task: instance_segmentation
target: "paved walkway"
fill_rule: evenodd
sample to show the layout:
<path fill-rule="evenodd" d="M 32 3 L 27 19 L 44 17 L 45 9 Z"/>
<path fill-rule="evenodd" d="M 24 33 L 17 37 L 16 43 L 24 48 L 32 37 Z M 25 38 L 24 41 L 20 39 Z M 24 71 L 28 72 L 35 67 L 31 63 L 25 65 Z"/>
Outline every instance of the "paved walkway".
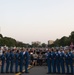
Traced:
<path fill-rule="evenodd" d="M 26 74 L 24 73 L 20 75 L 67 75 L 69 74 L 46 74 L 47 72 L 47 66 L 36 66 L 34 67 L 29 70 L 29 74 Z M 14 74 L 16 73 L 10 74 L 12 73 L 6 74 L 1 74 L 0 72 L 0 75 L 18 75 L 20 74 Z M 71 75 L 71 74 L 70 73 L 70 75 Z"/>
<path fill-rule="evenodd" d="M 37 66 L 35 67 L 30 70 L 29 69 L 29 74 L 25 74 L 25 73 L 21 75 L 67 75 L 65 74 L 46 74 L 47 72 L 47 67 L 45 66 Z"/>

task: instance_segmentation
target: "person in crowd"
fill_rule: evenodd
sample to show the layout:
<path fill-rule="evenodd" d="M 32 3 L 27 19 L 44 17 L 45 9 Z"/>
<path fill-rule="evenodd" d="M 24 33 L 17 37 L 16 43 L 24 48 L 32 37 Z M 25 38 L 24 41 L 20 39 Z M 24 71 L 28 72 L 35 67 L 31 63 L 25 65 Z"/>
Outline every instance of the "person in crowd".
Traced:
<path fill-rule="evenodd" d="M 57 73 L 60 74 L 60 58 L 59 60 L 60 54 L 59 55 L 58 50 L 56 50 L 56 57 L 55 55 L 56 62 L 55 60 L 56 64 Z"/>
<path fill-rule="evenodd" d="M 38 55 L 34 50 L 33 56 L 34 60 L 33 61 L 33 65 L 36 66 L 37 64 L 38 59 L 37 61 L 38 58 Z"/>
<path fill-rule="evenodd" d="M 19 58 L 20 64 L 20 72 L 24 71 L 23 70 L 24 59 L 24 55 L 25 53 L 23 49 L 22 48 L 19 54 Z M 24 54 L 23 55 L 23 53 L 24 53 Z"/>
<path fill-rule="evenodd" d="M 65 74 L 65 70 L 64 61 L 64 53 L 62 52 L 62 48 L 60 51 L 60 57 L 59 55 L 60 62 L 60 66 L 62 70 L 62 74 Z"/>
<path fill-rule="evenodd" d="M 68 50 L 65 50 L 65 62 L 66 64 L 67 74 L 69 74 L 69 61 Z"/>
<path fill-rule="evenodd" d="M 74 46 L 73 42 L 71 42 L 70 49 L 73 50 Z"/>
<path fill-rule="evenodd" d="M 15 55 L 14 54 L 14 50 L 11 50 L 10 53 L 10 73 L 14 73 L 13 72 L 14 60 Z"/>
<path fill-rule="evenodd" d="M 18 73 L 18 69 L 19 61 L 19 50 L 17 50 L 15 54 L 15 73 Z"/>
<path fill-rule="evenodd" d="M 56 73 L 56 69 L 55 66 L 56 68 L 55 61 L 55 51 L 56 50 L 52 49 L 51 54 L 51 61 L 52 65 L 51 63 L 52 68 L 52 72 L 55 73 Z"/>
<path fill-rule="evenodd" d="M 74 49 L 73 51 L 73 75 L 74 73 Z"/>
<path fill-rule="evenodd" d="M 1 66 L 1 73 L 4 73 L 4 69 L 5 61 L 5 52 L 4 50 L 1 56 L 2 65 Z"/>
<path fill-rule="evenodd" d="M 39 60 L 39 65 L 42 66 L 42 56 L 41 51 L 38 56 Z"/>
<path fill-rule="evenodd" d="M 32 51 L 30 54 L 31 65 L 35 64 L 34 63 L 34 60 L 33 53 Z"/>
<path fill-rule="evenodd" d="M 10 50 L 8 50 L 5 55 L 6 57 L 6 73 L 10 73 L 7 71 L 9 70 L 10 62 Z"/>
<path fill-rule="evenodd" d="M 69 59 L 68 57 L 69 66 L 70 64 L 71 74 L 73 74 L 73 52 L 72 54 L 71 50 L 69 50 L 68 55 Z M 70 72 L 69 71 L 69 73 L 70 73 Z"/>
<path fill-rule="evenodd" d="M 47 74 L 50 74 L 51 72 L 51 49 L 48 49 L 47 54 L 47 59 L 46 57 L 47 61 L 48 70 Z"/>
<path fill-rule="evenodd" d="M 25 63 L 25 73 L 29 73 L 28 70 L 29 62 L 29 57 L 30 59 L 29 54 L 28 48 L 27 51 L 25 48 L 25 55 L 24 53 Z"/>

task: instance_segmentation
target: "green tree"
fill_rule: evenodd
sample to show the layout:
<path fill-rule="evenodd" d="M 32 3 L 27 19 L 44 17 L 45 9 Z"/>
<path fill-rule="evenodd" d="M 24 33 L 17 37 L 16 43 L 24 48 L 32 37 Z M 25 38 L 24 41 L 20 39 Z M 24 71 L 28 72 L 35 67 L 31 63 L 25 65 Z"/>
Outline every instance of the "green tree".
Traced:
<path fill-rule="evenodd" d="M 31 47 L 39 47 L 39 44 L 35 43 L 31 45 L 33 46 Z"/>
<path fill-rule="evenodd" d="M 0 34 L 0 38 L 3 38 L 3 36 L 4 35 Z"/>
<path fill-rule="evenodd" d="M 72 42 L 74 43 L 74 31 L 72 31 L 70 37 Z"/>
<path fill-rule="evenodd" d="M 59 39 L 56 39 L 54 43 L 54 46 L 60 46 L 60 44 L 58 43 L 60 43 Z"/>
<path fill-rule="evenodd" d="M 42 46 L 44 49 L 47 45 L 44 43 L 42 43 Z"/>

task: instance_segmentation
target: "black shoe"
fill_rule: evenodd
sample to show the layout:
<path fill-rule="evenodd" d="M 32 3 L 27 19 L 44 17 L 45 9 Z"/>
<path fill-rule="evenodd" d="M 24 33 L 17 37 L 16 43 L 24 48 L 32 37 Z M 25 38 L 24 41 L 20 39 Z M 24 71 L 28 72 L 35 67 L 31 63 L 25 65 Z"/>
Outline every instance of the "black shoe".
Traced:
<path fill-rule="evenodd" d="M 10 73 L 8 72 L 7 72 L 5 73 Z"/>
<path fill-rule="evenodd" d="M 13 73 L 15 72 L 11 72 L 9 73 Z"/>
<path fill-rule="evenodd" d="M 59 74 L 57 71 L 56 74 Z"/>
<path fill-rule="evenodd" d="M 19 73 L 20 72 L 16 72 L 14 73 Z M 11 72 L 13 73 L 15 72 Z"/>
<path fill-rule="evenodd" d="M 28 74 L 30 72 L 24 72 Z"/>
<path fill-rule="evenodd" d="M 49 72 L 45 74 L 51 74 Z"/>
<path fill-rule="evenodd" d="M 3 74 L 4 74 L 4 72 L 0 72 Z"/>
<path fill-rule="evenodd" d="M 67 73 L 67 75 L 73 75 L 73 73 Z"/>
<path fill-rule="evenodd" d="M 65 74 L 65 73 L 61 73 L 61 74 Z M 67 73 L 66 73 L 67 74 Z"/>
<path fill-rule="evenodd" d="M 59 71 L 58 74 L 61 74 Z"/>

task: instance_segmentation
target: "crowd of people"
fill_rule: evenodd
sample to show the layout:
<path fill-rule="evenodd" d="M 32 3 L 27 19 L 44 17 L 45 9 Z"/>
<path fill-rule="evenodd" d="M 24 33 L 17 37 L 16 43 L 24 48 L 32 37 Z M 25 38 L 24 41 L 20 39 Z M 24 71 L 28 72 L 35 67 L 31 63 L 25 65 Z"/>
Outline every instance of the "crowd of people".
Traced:
<path fill-rule="evenodd" d="M 72 48 L 72 49 L 68 47 L 69 48 L 62 48 L 58 47 L 60 48 L 26 48 L 28 49 L 24 48 L 18 49 L 13 49 L 3 50 L 3 52 L 0 48 L 0 54 L 1 52 L 0 57 L 0 61 L 2 62 L 1 65 L 1 73 L 8 73 L 13 73 L 13 69 L 15 69 L 15 73 L 22 72 L 23 72 L 23 68 L 25 69 L 25 73 L 28 73 L 28 66 L 31 65 L 38 66 L 42 66 L 44 63 L 48 68 L 48 73 L 46 74 L 55 73 L 61 74 L 59 73 L 65 74 L 65 73 L 69 74 L 69 73 L 73 74 L 74 72 L 74 68 L 73 63 L 74 65 L 74 48 Z M 4 72 L 4 68 L 5 68 L 5 72 Z M 12 67 L 16 66 L 15 67 L 15 68 Z M 19 66 L 19 71 L 18 69 Z"/>
<path fill-rule="evenodd" d="M 74 74 L 74 65 L 73 67 L 74 63 L 74 47 L 72 48 L 69 47 L 65 48 L 61 47 L 63 48 L 51 48 L 41 51 L 40 49 L 39 53 L 35 54 L 37 53 L 33 54 L 34 58 L 34 61 L 37 62 L 38 66 L 39 64 L 41 67 L 45 60 L 47 67 L 48 65 L 48 70 L 47 74 L 53 73 L 53 74 L 57 73 L 58 74 Z M 36 56 L 36 57 L 35 58 L 35 56 Z M 38 60 L 35 60 L 36 59 Z M 33 60 L 32 59 L 32 61 L 33 61 Z"/>

